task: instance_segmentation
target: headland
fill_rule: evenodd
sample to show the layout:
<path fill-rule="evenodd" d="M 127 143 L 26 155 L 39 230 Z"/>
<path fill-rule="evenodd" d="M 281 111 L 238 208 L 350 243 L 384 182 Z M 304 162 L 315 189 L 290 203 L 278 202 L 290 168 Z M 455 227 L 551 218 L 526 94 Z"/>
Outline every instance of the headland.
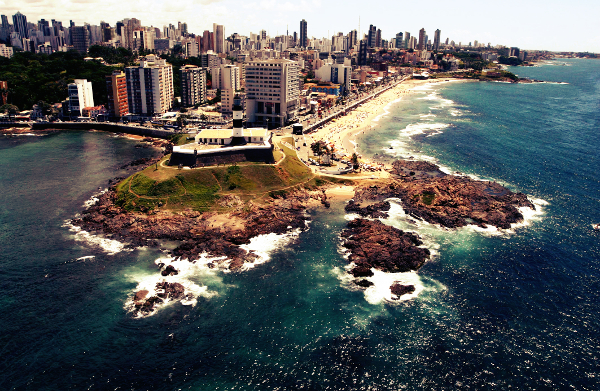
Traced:
<path fill-rule="evenodd" d="M 410 218 L 423 221 L 449 229 L 456 229 L 469 225 L 507 229 L 524 219 L 521 208 L 536 208 L 524 194 L 513 192 L 497 183 L 444 173 L 439 167 L 427 162 L 399 160 L 390 165 L 362 159 L 380 169 L 366 176 L 358 174 L 343 176 L 322 175 L 305 164 L 300 157 L 294 137 L 281 135 L 272 138 L 274 163 L 247 162 L 190 168 L 168 165 L 170 155 L 144 162 L 140 171 L 127 178 L 119 178 L 111 183 L 109 189 L 98 197 L 98 202 L 86 210 L 71 223 L 86 231 L 126 242 L 131 246 L 160 246 L 163 241 L 174 241 L 179 244 L 168 253 L 175 259 L 206 263 L 206 267 L 238 272 L 257 261 L 259 255 L 244 248 L 257 236 L 271 234 L 283 235 L 307 229 L 311 211 L 329 207 L 332 202 L 346 202 L 345 211 L 358 215 L 340 235 L 341 244 L 349 252 L 347 269 L 357 287 L 368 287 L 371 283 L 364 278 L 373 275 L 374 270 L 393 273 L 418 270 L 431 256 L 417 234 L 385 225 L 381 220 L 387 217 L 391 199 L 397 200 Z M 385 112 L 387 106 L 400 100 L 414 88 L 430 81 L 410 81 L 396 86 L 308 136 L 314 140 L 325 140 L 339 150 L 356 153 L 356 134 L 371 130 L 371 122 Z M 179 271 L 171 265 L 159 264 L 159 272 L 166 279 L 157 285 L 154 292 L 142 291 L 134 293 L 135 315 L 141 316 L 150 314 L 165 300 L 184 300 L 187 296 L 184 287 L 167 279 Z M 390 287 L 393 299 L 414 291 L 415 287 L 392 283 Z"/>

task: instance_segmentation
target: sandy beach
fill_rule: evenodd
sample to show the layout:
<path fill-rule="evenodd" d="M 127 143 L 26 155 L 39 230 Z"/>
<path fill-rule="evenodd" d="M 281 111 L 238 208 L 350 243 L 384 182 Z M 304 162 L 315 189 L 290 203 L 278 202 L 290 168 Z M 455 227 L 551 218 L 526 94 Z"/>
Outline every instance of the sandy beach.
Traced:
<path fill-rule="evenodd" d="M 322 128 L 315 132 L 309 135 L 315 141 L 322 140 L 329 143 L 333 143 L 335 152 L 343 156 L 350 156 L 357 151 L 356 137 L 360 134 L 372 129 L 373 121 L 385 112 L 386 106 L 399 101 L 408 94 L 413 93 L 415 87 L 426 84 L 430 84 L 442 82 L 441 80 L 418 80 L 408 79 L 376 97 L 369 100 L 350 112 L 346 115 L 331 121 Z M 375 163 L 360 156 L 362 162 L 369 164 L 375 164 Z"/>

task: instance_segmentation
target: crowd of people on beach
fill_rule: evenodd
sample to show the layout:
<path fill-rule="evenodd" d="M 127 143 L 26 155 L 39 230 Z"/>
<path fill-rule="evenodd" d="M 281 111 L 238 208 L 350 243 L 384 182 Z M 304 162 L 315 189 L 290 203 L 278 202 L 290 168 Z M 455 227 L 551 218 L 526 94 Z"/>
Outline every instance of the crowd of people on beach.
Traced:
<path fill-rule="evenodd" d="M 372 128 L 371 123 L 384 109 L 389 103 L 401 99 L 404 94 L 412 93 L 412 88 L 416 85 L 415 81 L 409 81 L 398 85 L 363 104 L 325 125 L 312 135 L 313 140 L 317 141 L 321 140 L 327 143 L 332 143 L 335 151 L 339 155 L 348 157 L 357 152 L 357 144 L 354 139 L 360 133 Z M 362 159 L 366 169 L 372 170 L 386 167 L 382 164 L 369 161 Z"/>

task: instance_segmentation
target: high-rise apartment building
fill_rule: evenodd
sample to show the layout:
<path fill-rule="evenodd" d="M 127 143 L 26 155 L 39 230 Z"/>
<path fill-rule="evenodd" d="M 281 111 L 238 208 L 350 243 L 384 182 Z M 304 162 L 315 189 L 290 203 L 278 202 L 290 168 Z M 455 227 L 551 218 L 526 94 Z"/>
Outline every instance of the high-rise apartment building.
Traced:
<path fill-rule="evenodd" d="M 367 65 L 367 61 L 368 43 L 366 39 L 364 39 L 359 42 L 359 48 L 357 61 L 357 65 L 359 66 L 363 66 Z"/>
<path fill-rule="evenodd" d="M 154 50 L 155 46 L 154 42 L 156 38 L 154 29 L 148 28 L 139 28 L 133 31 L 133 36 L 132 49 L 137 51 L 142 50 Z"/>
<path fill-rule="evenodd" d="M 127 89 L 126 77 L 124 71 L 113 71 L 112 75 L 106 76 L 108 104 L 108 109 L 112 118 L 118 119 L 125 115 L 129 112 L 128 106 Z"/>
<path fill-rule="evenodd" d="M 407 50 L 409 47 L 409 41 L 410 43 L 411 36 L 410 32 L 405 32 L 404 35 L 404 46 Z"/>
<path fill-rule="evenodd" d="M 82 54 L 86 54 L 90 44 L 90 34 L 88 28 L 85 26 L 74 26 L 70 28 L 70 32 L 72 44 L 75 50 Z"/>
<path fill-rule="evenodd" d="M 419 30 L 419 36 L 417 48 L 419 50 L 424 50 L 427 42 L 426 39 L 426 32 L 424 28 L 423 28 Z"/>
<path fill-rule="evenodd" d="M 284 126 L 287 122 L 295 117 L 298 109 L 299 97 L 299 67 L 297 62 L 285 59 L 273 59 L 265 61 L 250 61 L 246 66 L 246 109 L 248 121 L 253 123 L 276 127 Z"/>
<path fill-rule="evenodd" d="M 307 22 L 303 18 L 300 22 L 300 28 L 299 47 L 304 48 L 308 47 L 307 26 Z"/>
<path fill-rule="evenodd" d="M 221 79 L 221 89 L 233 89 L 235 92 L 241 88 L 240 79 L 240 68 L 235 65 L 221 65 L 221 73 L 220 71 Z"/>
<path fill-rule="evenodd" d="M 181 99 L 183 107 L 189 107 L 203 103 L 206 99 L 206 69 L 193 65 L 185 65 L 180 69 L 181 83 Z"/>
<path fill-rule="evenodd" d="M 69 112 L 73 115 L 80 116 L 84 108 L 94 106 L 92 83 L 84 79 L 75 79 L 74 82 L 68 85 L 69 102 Z"/>
<path fill-rule="evenodd" d="M 139 66 L 133 66 L 125 68 L 129 109 L 130 113 L 145 116 L 150 116 L 167 112 L 172 106 L 174 94 L 173 91 L 173 79 L 172 66 L 164 60 L 153 55 L 148 55 L 140 60 Z"/>
<path fill-rule="evenodd" d="M 5 15 L 1 15 L 1 27 L 5 29 L 8 29 L 10 25 L 8 21 L 8 17 Z"/>
<path fill-rule="evenodd" d="M 118 22 L 117 25 L 118 29 L 120 26 L 120 31 L 117 32 L 121 35 L 121 46 L 130 49 L 134 50 L 134 31 L 141 28 L 141 21 L 135 18 L 130 19 L 125 19 L 121 22 Z"/>
<path fill-rule="evenodd" d="M 351 49 L 353 47 L 357 44 L 358 38 L 357 30 L 353 30 L 349 32 L 348 36 L 349 40 L 349 45 Z"/>
<path fill-rule="evenodd" d="M 21 38 L 28 38 L 28 34 L 27 21 L 27 17 L 19 12 L 17 12 L 13 17 L 13 26 L 14 32 L 20 33 L 19 34 Z"/>
<path fill-rule="evenodd" d="M 399 48 L 404 48 L 403 35 L 404 34 L 400 32 L 396 34 L 395 47 L 396 48 L 401 49 Z"/>
<path fill-rule="evenodd" d="M 367 47 L 372 48 L 376 47 L 377 43 L 376 41 L 377 37 L 377 30 L 376 26 L 372 25 L 370 25 L 367 38 Z"/>
<path fill-rule="evenodd" d="M 224 26 L 213 23 L 213 36 L 214 42 L 213 46 L 216 53 L 224 53 L 226 52 L 225 41 L 225 33 Z"/>
<path fill-rule="evenodd" d="M 441 30 L 437 28 L 434 34 L 434 37 L 433 50 L 436 50 L 435 51 L 439 50 L 441 39 Z"/>

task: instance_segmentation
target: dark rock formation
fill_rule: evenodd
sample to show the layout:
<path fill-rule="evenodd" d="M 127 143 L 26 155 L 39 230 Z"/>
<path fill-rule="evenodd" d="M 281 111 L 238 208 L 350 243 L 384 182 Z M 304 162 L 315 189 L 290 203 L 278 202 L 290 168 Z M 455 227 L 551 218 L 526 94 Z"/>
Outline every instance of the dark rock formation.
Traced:
<path fill-rule="evenodd" d="M 175 269 L 172 265 L 168 265 L 161 273 L 162 276 L 169 276 L 176 275 L 180 272 L 179 271 Z"/>
<path fill-rule="evenodd" d="M 398 298 L 403 295 L 412 293 L 415 291 L 415 287 L 412 285 L 403 285 L 397 282 L 396 282 L 391 286 L 390 287 L 391 293 L 397 296 Z"/>
<path fill-rule="evenodd" d="M 355 285 L 362 287 L 367 288 L 374 285 L 374 283 L 368 280 L 364 279 L 357 279 L 353 281 Z"/>
<path fill-rule="evenodd" d="M 430 163 L 398 161 L 394 163 L 394 172 L 400 176 L 402 180 L 383 183 L 377 186 L 366 186 L 356 190 L 354 202 L 371 202 L 374 209 L 379 202 L 388 198 L 400 198 L 405 212 L 413 217 L 450 228 L 455 228 L 473 224 L 483 227 L 490 225 L 505 229 L 509 229 L 511 224 L 523 221 L 523 214 L 516 208 L 523 207 L 535 208 L 523 193 L 514 193 L 503 186 L 494 182 L 474 180 L 465 176 L 446 175 Z M 405 170 L 417 170 L 418 174 L 413 176 L 405 174 Z"/>
<path fill-rule="evenodd" d="M 185 289 L 183 285 L 179 283 L 160 282 L 156 284 L 157 296 L 164 299 L 170 299 L 175 300 L 184 298 L 185 293 Z"/>
<path fill-rule="evenodd" d="M 358 214 L 362 217 L 379 218 L 384 218 L 388 216 L 387 212 L 391 206 L 388 201 L 382 201 L 373 203 L 373 204 L 362 207 L 360 203 L 356 202 L 354 199 L 349 201 L 345 208 L 346 212 L 353 212 Z"/>
<path fill-rule="evenodd" d="M 371 269 L 371 268 L 363 266 L 356 266 L 349 272 L 355 277 L 370 277 L 374 275 L 374 274 Z"/>
<path fill-rule="evenodd" d="M 343 245 L 351 251 L 348 262 L 354 262 L 357 266 L 350 272 L 355 276 L 366 276 L 365 269 L 375 268 L 385 272 L 405 272 L 419 269 L 430 255 L 428 249 L 417 247 L 422 244 L 418 236 L 384 224 L 379 221 L 373 221 L 362 219 L 356 219 L 348 223 L 348 228 L 342 232 L 342 237 L 345 238 Z"/>

